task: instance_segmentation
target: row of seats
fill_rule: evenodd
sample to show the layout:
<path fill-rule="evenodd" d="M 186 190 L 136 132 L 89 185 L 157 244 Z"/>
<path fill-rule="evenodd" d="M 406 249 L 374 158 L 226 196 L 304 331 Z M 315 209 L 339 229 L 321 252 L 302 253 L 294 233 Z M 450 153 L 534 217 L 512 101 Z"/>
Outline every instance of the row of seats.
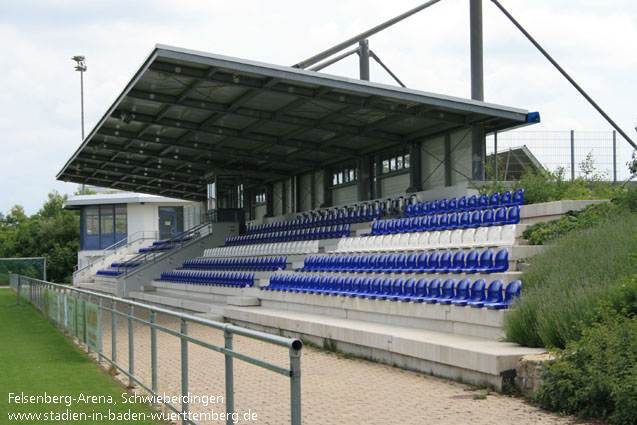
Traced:
<path fill-rule="evenodd" d="M 316 227 L 321 227 L 372 221 L 381 218 L 381 208 L 367 210 L 363 209 L 359 209 L 348 211 L 344 209 L 340 209 L 335 211 L 329 211 L 325 214 L 291 220 L 255 225 L 248 225 L 244 234 L 247 235 L 295 230 L 308 229 Z"/>
<path fill-rule="evenodd" d="M 346 237 L 350 235 L 350 225 L 348 224 L 334 226 L 316 227 L 310 229 L 294 230 L 271 233 L 235 236 L 226 239 L 225 244 L 227 246 L 258 244 L 278 242 L 325 239 Z"/>
<path fill-rule="evenodd" d="M 498 191 L 491 194 L 484 194 L 480 196 L 473 195 L 469 197 L 463 196 L 459 198 L 453 198 L 415 203 L 410 203 L 405 206 L 404 217 L 408 217 L 437 214 L 451 212 L 461 212 L 503 207 L 520 206 L 524 204 L 524 189 L 520 189 L 515 192 L 507 191 L 501 194 Z"/>
<path fill-rule="evenodd" d="M 184 270 L 239 270 L 262 271 L 268 271 L 285 270 L 287 266 L 287 257 L 253 257 L 251 258 L 199 258 L 186 260 L 179 269 Z"/>
<path fill-rule="evenodd" d="M 97 277 L 98 276 L 111 277 L 117 277 L 122 274 L 125 273 L 125 270 L 117 269 L 101 269 L 96 272 Z"/>
<path fill-rule="evenodd" d="M 177 236 L 171 239 L 167 239 L 155 241 L 151 245 L 156 246 L 173 243 L 185 242 L 194 238 L 194 235 L 188 235 L 186 236 Z"/>
<path fill-rule="evenodd" d="M 233 257 L 261 256 L 266 255 L 283 255 L 306 254 L 314 254 L 319 252 L 319 240 L 312 241 L 302 241 L 277 243 L 246 245 L 210 248 L 204 251 L 203 257 L 212 257 L 216 258 Z"/>
<path fill-rule="evenodd" d="M 161 278 L 156 280 L 160 281 L 189 284 L 222 286 L 243 288 L 247 286 L 250 287 L 254 285 L 254 273 L 230 273 L 226 272 L 222 273 L 215 272 L 193 271 L 170 271 L 161 273 Z"/>
<path fill-rule="evenodd" d="M 375 221 L 372 226 L 371 232 L 365 235 L 375 235 L 438 230 L 449 230 L 517 224 L 520 220 L 520 206 L 515 206 L 508 208 L 504 207 L 497 209 L 488 209 L 480 211 L 457 213 L 458 212 L 418 217 L 403 218 Z"/>
<path fill-rule="evenodd" d="M 456 249 L 501 246 L 514 246 L 516 234 L 516 225 L 506 225 L 498 226 L 451 230 L 427 232 L 402 233 L 382 235 L 345 238 L 339 241 L 335 252 L 384 252 L 406 250 Z"/>
<path fill-rule="evenodd" d="M 111 264 L 112 269 L 113 268 L 134 268 L 139 266 L 143 264 L 142 262 L 115 262 Z"/>
<path fill-rule="evenodd" d="M 455 252 L 450 251 L 440 252 L 441 251 L 404 253 L 349 255 L 333 255 L 311 256 L 306 257 L 303 267 L 296 271 L 339 272 L 388 273 L 485 273 L 506 272 L 509 267 L 509 250 L 505 248 L 496 253 L 491 249 L 486 249 L 481 252 L 477 250 L 466 252 L 462 250 Z"/>
<path fill-rule="evenodd" d="M 263 290 L 351 297 L 408 302 L 423 302 L 496 309 L 506 309 L 515 298 L 519 296 L 522 283 L 518 280 L 509 283 L 503 293 L 504 284 L 502 280 L 495 280 L 486 287 L 486 282 L 483 278 L 476 280 L 472 283 L 469 279 L 463 279 L 457 282 L 455 278 L 445 279 L 444 284 L 440 278 L 435 278 L 430 281 L 426 278 L 422 279 L 397 277 L 365 277 L 328 275 L 282 274 L 276 274 L 271 277 L 269 286 L 259 288 Z"/>

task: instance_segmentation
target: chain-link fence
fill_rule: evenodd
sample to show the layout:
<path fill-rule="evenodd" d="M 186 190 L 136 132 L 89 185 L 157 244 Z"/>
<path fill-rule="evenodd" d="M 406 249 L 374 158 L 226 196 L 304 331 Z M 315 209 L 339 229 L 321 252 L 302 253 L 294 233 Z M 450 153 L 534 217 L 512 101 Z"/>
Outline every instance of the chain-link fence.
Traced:
<path fill-rule="evenodd" d="M 0 286 L 4 286 L 9 285 L 10 281 L 9 275 L 12 273 L 44 280 L 46 280 L 46 257 L 30 257 L 28 258 L 0 258 Z"/>
<path fill-rule="evenodd" d="M 512 131 L 489 135 L 486 142 L 487 152 L 487 167 L 491 175 L 497 168 L 499 180 L 515 180 L 527 170 L 540 168 L 553 172 L 563 169 L 565 179 L 574 179 L 579 177 L 616 182 L 630 178 L 627 163 L 630 159 L 632 151 L 626 142 L 614 131 Z M 493 153 L 497 149 L 497 158 Z"/>

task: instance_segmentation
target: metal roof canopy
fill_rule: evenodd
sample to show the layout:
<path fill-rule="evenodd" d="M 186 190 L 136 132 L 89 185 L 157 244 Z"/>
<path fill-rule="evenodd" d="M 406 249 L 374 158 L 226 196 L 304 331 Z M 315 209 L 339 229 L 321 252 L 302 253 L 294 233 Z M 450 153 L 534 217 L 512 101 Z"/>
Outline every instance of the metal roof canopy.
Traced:
<path fill-rule="evenodd" d="M 120 95 L 59 173 L 56 179 L 191 200 L 203 200 L 207 197 L 205 183 L 214 174 L 244 174 L 247 188 L 392 148 L 477 124 L 484 127 L 485 131 L 521 125 L 527 122 L 527 111 L 519 109 L 303 70 L 161 45 L 157 45 Z"/>

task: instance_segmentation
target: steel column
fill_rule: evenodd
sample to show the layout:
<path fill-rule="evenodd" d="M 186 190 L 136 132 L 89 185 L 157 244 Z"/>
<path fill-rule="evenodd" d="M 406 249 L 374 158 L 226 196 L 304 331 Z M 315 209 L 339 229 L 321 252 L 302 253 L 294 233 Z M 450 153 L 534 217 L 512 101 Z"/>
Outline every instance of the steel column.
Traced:
<path fill-rule="evenodd" d="M 370 55 L 369 48 L 369 44 L 367 39 L 359 41 L 359 63 L 360 79 L 363 80 L 369 81 L 370 79 L 369 61 Z"/>
<path fill-rule="evenodd" d="M 482 16 L 482 0 L 470 0 L 470 45 L 471 67 L 471 99 L 475 100 L 484 101 L 483 59 L 483 39 Z M 471 134 L 472 140 L 472 178 L 475 182 L 484 180 L 484 163 L 486 159 L 485 150 L 485 141 L 483 129 L 473 125 Z"/>
<path fill-rule="evenodd" d="M 498 166 L 497 137 L 498 134 L 496 130 L 494 133 L 494 178 L 497 183 L 498 181 Z"/>

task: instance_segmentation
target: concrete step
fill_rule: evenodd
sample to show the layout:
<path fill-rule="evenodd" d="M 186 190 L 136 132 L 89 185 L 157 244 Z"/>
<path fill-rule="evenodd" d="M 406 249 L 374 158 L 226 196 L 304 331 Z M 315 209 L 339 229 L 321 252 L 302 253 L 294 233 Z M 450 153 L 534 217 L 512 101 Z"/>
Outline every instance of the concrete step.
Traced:
<path fill-rule="evenodd" d="M 489 385 L 498 390 L 502 390 L 503 378 L 513 370 L 518 359 L 524 355 L 542 353 L 546 350 L 522 347 L 517 344 L 487 340 L 478 338 L 388 324 L 372 323 L 365 321 L 331 317 L 326 315 L 260 307 L 226 307 L 223 314 L 227 321 L 240 325 L 255 329 L 281 333 L 285 335 L 303 338 L 318 344 L 334 347 L 341 351 L 410 369 L 419 371 L 476 385 Z"/>
<path fill-rule="evenodd" d="M 75 286 L 81 289 L 103 293 L 111 295 L 117 295 L 117 287 L 115 282 L 80 282 Z"/>
<path fill-rule="evenodd" d="M 610 200 L 566 200 L 564 201 L 559 201 L 528 205 L 523 205 L 520 212 L 521 222 L 528 225 L 551 220 L 559 218 L 569 211 L 575 211 L 583 209 L 589 205 L 607 202 Z"/>

